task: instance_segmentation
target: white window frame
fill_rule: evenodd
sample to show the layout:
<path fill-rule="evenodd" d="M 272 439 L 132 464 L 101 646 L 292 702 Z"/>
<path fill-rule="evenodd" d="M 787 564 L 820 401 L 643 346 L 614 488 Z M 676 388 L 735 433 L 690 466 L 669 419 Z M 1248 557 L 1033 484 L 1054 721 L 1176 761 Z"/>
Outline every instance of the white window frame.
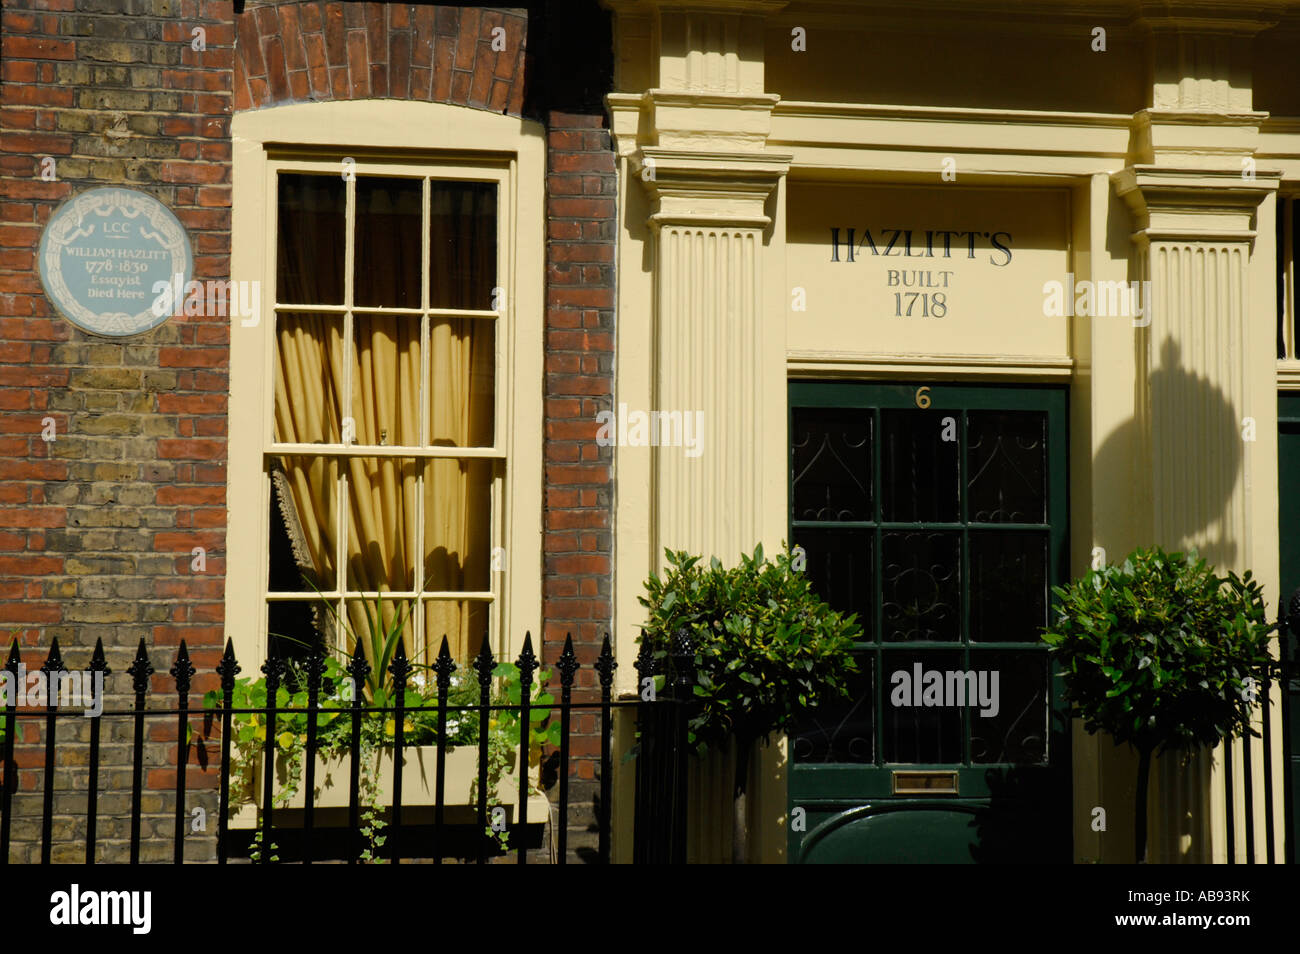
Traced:
<path fill-rule="evenodd" d="M 487 457 L 502 461 L 493 482 L 491 591 L 477 594 L 426 593 L 423 600 L 471 596 L 490 603 L 489 636 L 497 659 L 516 655 L 528 630 L 541 639 L 543 370 L 544 359 L 545 133 L 539 124 L 476 110 L 439 104 L 371 100 L 293 105 L 236 114 L 234 119 L 231 280 L 261 282 L 260 312 L 254 325 L 232 316 L 227 511 L 225 630 L 247 675 L 253 675 L 266 655 L 271 483 L 269 460 L 291 454 L 293 446 L 273 443 L 277 176 L 282 172 L 343 172 L 340 157 L 354 158 L 356 175 L 422 176 L 495 181 L 498 185 L 498 282 L 505 290 L 503 309 L 480 320 L 496 320 L 495 443 L 488 449 L 346 447 L 346 456 Z M 344 445 L 308 445 L 305 453 L 343 456 Z M 334 594 L 344 593 L 344 566 L 338 565 Z M 424 612 L 417 614 L 417 636 L 423 632 Z M 293 599 L 317 600 L 310 594 L 292 594 Z M 348 524 L 338 523 L 341 538 Z"/>

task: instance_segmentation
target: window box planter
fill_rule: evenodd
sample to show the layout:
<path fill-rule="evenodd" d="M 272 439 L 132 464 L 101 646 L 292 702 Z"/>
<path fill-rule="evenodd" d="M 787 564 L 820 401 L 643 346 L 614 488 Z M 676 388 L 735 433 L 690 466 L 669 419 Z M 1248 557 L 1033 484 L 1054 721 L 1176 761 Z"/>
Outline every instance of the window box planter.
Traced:
<path fill-rule="evenodd" d="M 437 762 L 437 746 L 412 746 L 404 749 L 402 789 L 402 805 L 411 807 L 435 807 Z M 316 807 L 321 809 L 349 807 L 351 753 L 342 753 L 327 758 L 317 755 L 315 769 Z M 447 751 L 445 761 L 444 801 L 446 805 L 472 805 L 471 792 L 477 773 L 478 750 L 476 746 L 460 746 Z M 376 762 L 371 768 L 379 780 L 379 806 L 386 807 L 393 803 L 394 748 L 385 747 L 372 756 Z M 509 769 L 500 779 L 495 792 L 489 791 L 489 805 L 517 806 L 519 796 L 518 755 Z M 303 766 L 300 790 L 276 809 L 305 809 L 306 766 Z M 263 757 L 259 755 L 256 762 L 254 804 L 262 808 L 264 790 Z M 280 791 L 289 781 L 287 756 L 281 754 L 277 759 L 275 790 Z"/>

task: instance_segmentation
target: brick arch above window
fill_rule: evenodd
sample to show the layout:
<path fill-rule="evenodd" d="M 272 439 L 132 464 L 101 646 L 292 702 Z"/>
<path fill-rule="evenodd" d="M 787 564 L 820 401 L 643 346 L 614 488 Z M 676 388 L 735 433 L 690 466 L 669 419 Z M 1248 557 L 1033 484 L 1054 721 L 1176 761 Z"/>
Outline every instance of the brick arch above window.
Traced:
<path fill-rule="evenodd" d="M 527 20 L 522 11 L 408 4 L 337 2 L 333 0 L 309 0 L 300 3 L 250 4 L 236 18 L 234 109 L 238 111 L 290 103 L 383 98 L 447 103 L 520 116 L 524 101 Z"/>

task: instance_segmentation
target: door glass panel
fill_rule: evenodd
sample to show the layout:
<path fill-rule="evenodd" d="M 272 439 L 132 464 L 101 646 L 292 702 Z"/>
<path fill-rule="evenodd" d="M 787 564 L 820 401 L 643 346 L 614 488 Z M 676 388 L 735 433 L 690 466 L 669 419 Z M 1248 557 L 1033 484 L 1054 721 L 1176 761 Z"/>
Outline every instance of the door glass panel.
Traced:
<path fill-rule="evenodd" d="M 851 696 L 817 708 L 810 718 L 803 722 L 792 738 L 791 749 L 795 763 L 874 763 L 874 717 L 873 654 L 854 653 L 859 669 L 848 681 Z"/>
<path fill-rule="evenodd" d="M 971 736 L 971 758 L 974 763 L 1001 763 L 1028 764 L 1045 763 L 1048 759 L 1048 681 L 1047 658 L 1043 653 L 972 651 L 971 667 L 978 672 L 998 673 L 997 692 L 993 694 L 996 710 L 991 706 L 985 707 L 986 717 L 977 706 L 970 710 Z"/>
<path fill-rule="evenodd" d="M 882 546 L 882 603 L 885 639 L 893 641 L 943 641 L 958 640 L 961 634 L 960 553 L 961 535 L 959 531 L 884 532 Z"/>
<path fill-rule="evenodd" d="M 941 408 L 913 408 L 895 386 L 863 387 L 864 407 L 793 407 L 791 417 L 791 543 L 804 548 L 811 587 L 833 608 L 856 615 L 863 630 L 856 653 L 866 674 L 853 681 L 854 699 L 812 714 L 792 732 L 794 763 L 853 763 L 869 765 L 1029 765 L 1046 763 L 1051 701 L 1048 658 L 1039 636 L 1048 619 L 1054 547 L 1061 543 L 1049 520 L 1049 461 L 1048 420 L 1047 402 L 1008 391 L 1007 401 L 1033 410 L 988 410 L 970 406 L 986 398 L 963 400 L 976 389 L 952 388 Z"/>
<path fill-rule="evenodd" d="M 955 763 L 963 761 L 962 742 L 962 708 L 946 703 L 947 672 L 961 669 L 961 651 L 888 651 L 882 654 L 884 661 L 881 690 L 883 696 L 882 737 L 882 754 L 884 763 Z"/>
<path fill-rule="evenodd" d="M 1047 494 L 1046 489 L 1046 413 L 1039 411 L 970 411 L 968 417 L 968 518 L 975 523 L 1009 522 L 1014 523 L 1046 523 Z"/>
<path fill-rule="evenodd" d="M 970 639 L 974 641 L 1009 641 L 1038 642 L 1042 628 L 1047 622 L 1048 592 L 1047 576 L 1049 535 L 1047 531 L 973 531 L 969 535 L 971 587 L 969 601 L 970 623 Z"/>
<path fill-rule="evenodd" d="M 870 412 L 847 409 L 795 408 L 793 412 L 792 455 L 792 482 L 795 520 L 816 521 L 865 521 L 874 519 L 874 508 L 871 490 L 871 438 L 872 418 Z"/>
<path fill-rule="evenodd" d="M 958 440 L 960 412 L 939 411 L 881 410 L 882 449 L 882 519 L 891 522 L 956 522 L 959 518 L 959 462 L 960 450 Z"/>
<path fill-rule="evenodd" d="M 793 544 L 804 548 L 807 563 L 806 572 L 815 593 L 830 605 L 845 613 L 856 613 L 868 640 L 874 628 L 874 615 L 871 611 L 872 573 L 871 556 L 875 534 L 872 530 L 798 528 L 793 533 Z"/>

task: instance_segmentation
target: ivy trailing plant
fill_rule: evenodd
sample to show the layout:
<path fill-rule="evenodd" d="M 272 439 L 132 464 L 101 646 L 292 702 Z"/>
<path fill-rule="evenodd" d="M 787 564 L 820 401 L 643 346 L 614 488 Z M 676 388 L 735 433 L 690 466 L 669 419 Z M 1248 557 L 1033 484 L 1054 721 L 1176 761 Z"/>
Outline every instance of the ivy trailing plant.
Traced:
<path fill-rule="evenodd" d="M 383 662 L 381 673 L 373 663 L 362 690 L 364 702 L 360 717 L 359 784 L 360 822 L 365 845 L 360 860 L 374 862 L 385 840 L 378 773 L 380 752 L 396 743 L 396 714 L 372 711 L 396 706 L 396 684 L 388 668 L 401 637 L 402 615 L 399 611 L 385 627 L 381 593 L 366 614 L 370 630 L 364 642 L 351 638 L 356 654 L 337 650 L 325 658 L 317 699 L 316 754 L 326 760 L 349 754 L 352 740 L 353 681 L 346 664 L 357 654 Z M 287 779 L 273 796 L 273 807 L 288 805 L 301 786 L 308 731 L 308 676 L 305 662 L 290 659 L 277 690 L 274 749 L 281 754 Z M 232 714 L 231 805 L 254 800 L 258 761 L 264 756 L 268 726 L 265 711 Z M 403 744 L 408 747 L 438 745 L 438 695 L 436 686 L 424 676 L 429 667 L 417 664 L 403 696 Z M 475 672 L 464 666 L 451 674 L 446 706 L 466 710 L 448 712 L 445 729 L 447 747 L 478 746 L 480 690 Z M 520 714 L 516 710 L 493 711 L 488 721 L 488 785 L 494 799 L 501 780 L 509 771 L 520 748 Z M 529 766 L 539 763 L 543 744 L 559 745 L 560 725 L 549 721 L 554 696 L 544 689 L 550 670 L 538 670 L 530 689 Z M 494 690 L 489 700 L 493 706 L 519 705 L 523 695 L 517 666 L 502 662 L 493 668 Z M 269 698 L 265 677 L 235 679 L 232 709 L 266 709 Z M 207 692 L 203 706 L 214 714 L 223 706 L 221 690 Z M 251 856 L 256 862 L 261 854 L 260 829 L 254 834 Z"/>
<path fill-rule="evenodd" d="M 1259 735 L 1251 727 L 1252 710 L 1263 683 L 1279 674 L 1268 641 L 1277 624 L 1268 622 L 1262 589 L 1250 574 L 1219 576 L 1194 551 L 1186 556 L 1154 547 L 1135 550 L 1121 564 L 1090 571 L 1068 587 L 1056 587 L 1056 621 L 1043 632 L 1063 678 L 1065 699 L 1089 733 L 1106 732 L 1119 744 L 1130 744 L 1139 755 L 1135 835 L 1137 860 L 1145 862 L 1148 777 L 1152 755 L 1207 747 L 1245 735 Z"/>
<path fill-rule="evenodd" d="M 849 694 L 848 678 L 858 669 L 850 651 L 859 630 L 855 615 L 842 616 L 817 597 L 803 572 L 804 553 L 783 548 L 774 560 L 766 560 L 761 545 L 732 568 L 725 568 L 715 556 L 706 566 L 700 557 L 668 550 L 664 575 L 650 574 L 640 601 L 649 614 L 639 640 L 670 681 L 678 676 L 673 670 L 673 644 L 679 633 L 689 640 L 694 701 L 688 724 L 688 741 L 693 750 L 723 749 L 734 742 L 736 754 L 734 785 L 736 820 L 735 860 L 745 860 L 744 803 L 749 757 L 756 742 L 790 729 L 805 713 Z"/>

